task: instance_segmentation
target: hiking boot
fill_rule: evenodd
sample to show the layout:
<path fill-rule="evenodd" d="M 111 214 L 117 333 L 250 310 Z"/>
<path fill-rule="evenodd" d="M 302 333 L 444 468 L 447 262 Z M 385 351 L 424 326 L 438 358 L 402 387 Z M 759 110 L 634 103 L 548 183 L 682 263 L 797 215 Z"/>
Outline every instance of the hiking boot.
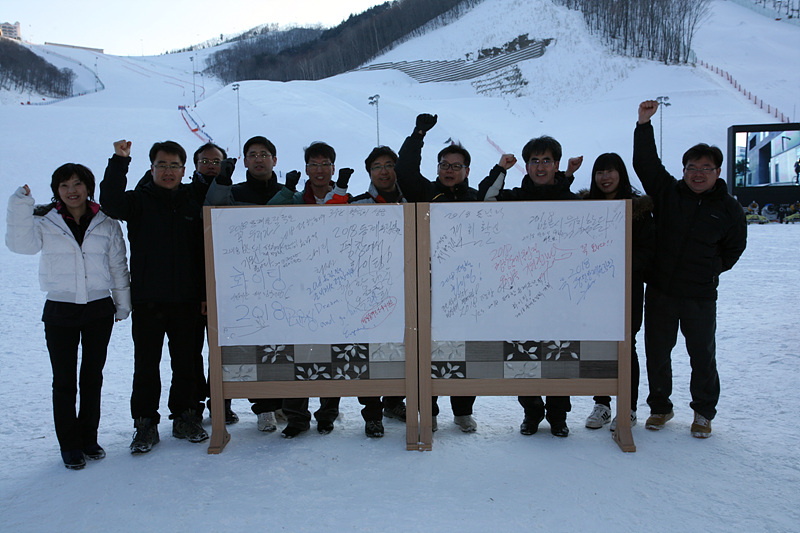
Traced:
<path fill-rule="evenodd" d="M 585 427 L 591 429 L 598 429 L 611 422 L 611 408 L 602 404 L 595 404 L 592 413 L 586 418 Z"/>
<path fill-rule="evenodd" d="M 264 412 L 257 415 L 258 418 L 257 425 L 258 430 L 264 432 L 273 432 L 277 430 L 277 423 L 276 418 L 274 412 Z"/>
<path fill-rule="evenodd" d="M 310 428 L 306 427 L 302 427 L 287 425 L 282 432 L 282 437 L 287 439 L 291 439 L 295 437 L 301 433 L 306 431 Z"/>
<path fill-rule="evenodd" d="M 558 421 L 547 420 L 550 424 L 551 434 L 557 437 L 563 438 L 568 437 L 569 433 L 569 429 L 565 420 L 556 420 Z"/>
<path fill-rule="evenodd" d="M 82 450 L 84 455 L 86 459 L 93 460 L 100 460 L 106 457 L 106 452 L 99 444 L 95 443 L 94 444 L 87 446 Z"/>
<path fill-rule="evenodd" d="M 208 434 L 201 425 L 199 417 L 192 410 L 188 410 L 177 417 L 173 419 L 173 437 L 181 439 L 186 439 L 193 443 L 203 442 L 209 438 Z"/>
<path fill-rule="evenodd" d="M 636 411 L 632 410 L 631 410 L 631 427 L 632 427 L 636 426 L 637 422 L 637 416 Z M 615 431 L 616 431 L 617 424 L 617 420 L 616 416 L 615 416 L 612 421 L 610 427 L 610 431 L 614 432 Z"/>
<path fill-rule="evenodd" d="M 224 399 L 225 415 L 225 421 L 226 425 L 236 424 L 239 420 L 238 415 L 232 411 L 231 406 L 231 399 Z M 207 400 L 207 405 L 209 412 L 209 418 L 213 418 L 213 414 L 211 411 L 211 401 Z"/>
<path fill-rule="evenodd" d="M 474 419 L 472 415 L 461 415 L 457 416 L 454 416 L 454 421 L 456 425 L 460 428 L 462 432 L 468 433 L 475 432 L 477 428 L 477 424 Z"/>
<path fill-rule="evenodd" d="M 65 450 L 61 452 L 62 459 L 66 468 L 73 470 L 79 470 L 84 468 L 86 464 L 85 458 L 82 450 Z"/>
<path fill-rule="evenodd" d="M 332 432 L 334 428 L 334 424 L 333 421 L 317 421 L 317 431 L 322 435 L 326 435 Z"/>
<path fill-rule="evenodd" d="M 383 410 L 383 415 L 388 418 L 393 418 L 405 422 L 406 420 L 406 406 L 403 402 L 391 408 L 385 407 Z"/>
<path fill-rule="evenodd" d="M 669 411 L 671 412 L 665 414 L 661 414 L 651 413 L 651 414 L 646 421 L 645 428 L 651 430 L 659 430 L 663 428 L 667 421 L 671 420 L 674 416 L 674 411 Z"/>
<path fill-rule="evenodd" d="M 432 417 L 432 432 L 436 432 L 438 429 L 438 424 L 437 417 L 438 416 L 434 415 Z"/>
<path fill-rule="evenodd" d="M 239 420 L 238 415 L 232 411 L 231 404 L 231 399 L 225 399 L 225 421 L 226 425 L 236 424 Z"/>
<path fill-rule="evenodd" d="M 693 437 L 698 438 L 707 438 L 711 436 L 711 421 L 703 416 L 696 412 L 695 411 L 694 420 L 691 426 L 691 433 Z"/>
<path fill-rule="evenodd" d="M 535 434 L 538 430 L 539 424 L 544 418 L 544 414 L 526 414 L 520 426 L 520 433 L 527 436 Z"/>
<path fill-rule="evenodd" d="M 132 442 L 130 448 L 132 454 L 142 454 L 150 452 L 152 447 L 159 442 L 159 436 L 157 426 L 150 418 L 139 418 L 134 421 L 135 430 Z"/>
<path fill-rule="evenodd" d="M 370 420 L 365 422 L 365 433 L 368 437 L 373 438 L 381 438 L 384 434 L 384 428 L 381 421 L 374 421 Z"/>

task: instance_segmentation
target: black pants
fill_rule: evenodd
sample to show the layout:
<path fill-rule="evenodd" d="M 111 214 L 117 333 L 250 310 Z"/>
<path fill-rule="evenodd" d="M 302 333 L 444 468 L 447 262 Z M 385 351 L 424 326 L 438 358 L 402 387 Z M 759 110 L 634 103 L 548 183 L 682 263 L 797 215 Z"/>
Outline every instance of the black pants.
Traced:
<path fill-rule="evenodd" d="M 546 414 L 547 421 L 565 421 L 568 413 L 571 409 L 571 402 L 569 396 L 548 396 L 545 403 L 540 396 L 520 396 L 517 401 L 523 406 L 525 413 L 525 417 L 538 418 Z"/>
<path fill-rule="evenodd" d="M 77 326 L 64 326 L 45 323 L 45 333 L 53 374 L 52 397 L 55 428 L 61 450 L 77 450 L 96 443 L 101 409 L 101 391 L 103 379 L 102 372 L 106 361 L 107 349 L 113 326 L 113 314 L 105 318 L 99 319 Z M 76 417 L 76 399 L 78 388 L 76 377 L 79 343 L 81 347 L 81 362 L 79 374 L 80 402 Z"/>
<path fill-rule="evenodd" d="M 168 404 L 171 415 L 175 417 L 188 410 L 202 413 L 197 390 L 198 363 L 197 346 L 198 331 L 202 335 L 202 317 L 199 303 L 149 303 L 133 305 L 132 328 L 134 346 L 134 367 L 133 390 L 131 398 L 131 413 L 133 418 L 151 418 L 156 424 L 161 420 L 158 411 L 161 390 L 160 365 L 164 336 L 168 338 L 172 375 Z"/>
<path fill-rule="evenodd" d="M 720 384 L 716 366 L 715 351 L 716 301 L 671 297 L 648 285 L 646 290 L 645 317 L 645 344 L 649 386 L 648 404 L 653 414 L 665 414 L 672 411 L 673 405 L 671 401 L 672 385 L 671 352 L 676 343 L 678 328 L 684 336 L 691 367 L 690 393 L 692 397 L 691 408 L 709 420 L 714 418 L 720 392 Z"/>
<path fill-rule="evenodd" d="M 475 396 L 455 397 L 450 396 L 450 400 L 451 406 L 454 416 L 462 416 L 471 415 L 473 412 L 473 406 L 476 398 Z M 432 402 L 432 416 L 438 416 L 439 412 L 438 401 L 438 397 L 434 395 Z"/>
<path fill-rule="evenodd" d="M 258 414 L 269 412 L 273 412 L 279 409 L 281 409 L 283 400 L 279 398 L 270 398 L 266 399 L 248 399 L 251 403 L 251 409 L 253 413 Z"/>
<path fill-rule="evenodd" d="M 288 426 L 307 428 L 310 426 L 311 415 L 308 408 L 309 402 L 309 398 L 292 398 L 283 400 L 282 409 L 287 418 Z M 333 422 L 339 416 L 339 408 L 340 398 L 320 398 L 320 408 L 314 414 L 314 418 L 319 422 Z"/>
<path fill-rule="evenodd" d="M 636 336 L 641 329 L 643 318 L 644 294 L 644 283 L 634 275 L 632 286 L 631 309 L 631 376 L 631 410 L 637 411 L 638 395 L 638 390 L 640 379 L 640 366 L 636 349 Z M 601 404 L 610 407 L 611 398 L 608 396 L 594 396 L 595 403 Z"/>

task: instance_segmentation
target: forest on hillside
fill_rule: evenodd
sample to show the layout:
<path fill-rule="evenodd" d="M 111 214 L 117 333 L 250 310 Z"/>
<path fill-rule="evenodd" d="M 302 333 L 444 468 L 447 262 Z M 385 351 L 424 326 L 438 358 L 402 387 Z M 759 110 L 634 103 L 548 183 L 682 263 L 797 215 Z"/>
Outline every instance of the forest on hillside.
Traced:
<path fill-rule="evenodd" d="M 357 15 L 353 15 L 336 27 L 322 31 L 310 29 L 301 33 L 300 28 L 284 32 L 268 31 L 253 39 L 239 41 L 227 49 L 218 51 L 211 57 L 206 71 L 219 78 L 225 83 L 246 79 L 257 79 L 278 81 L 323 79 L 353 69 L 363 64 L 398 42 L 410 38 L 425 25 L 437 18 L 442 25 L 458 16 L 483 0 L 394 0 L 373 7 Z"/>
<path fill-rule="evenodd" d="M 73 83 L 76 75 L 70 68 L 59 69 L 14 40 L 0 37 L 0 87 L 6 89 L 22 92 L 28 91 L 51 97 L 63 97 L 72 95 Z"/>

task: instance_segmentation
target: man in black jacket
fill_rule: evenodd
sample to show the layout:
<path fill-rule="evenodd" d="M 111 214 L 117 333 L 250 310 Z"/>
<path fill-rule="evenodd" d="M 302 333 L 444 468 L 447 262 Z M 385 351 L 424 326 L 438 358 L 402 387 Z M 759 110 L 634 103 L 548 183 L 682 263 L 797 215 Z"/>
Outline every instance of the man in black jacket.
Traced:
<path fill-rule="evenodd" d="M 421 154 L 425 135 L 437 122 L 437 115 L 421 114 L 417 116 L 414 131 L 404 142 L 399 152 L 395 168 L 398 184 L 408 202 L 444 202 L 477 201 L 478 192 L 467 184 L 471 160 L 469 152 L 459 144 L 448 145 L 437 154 L 437 179 L 432 182 L 423 176 L 420 169 L 421 163 Z M 450 399 L 455 422 L 464 433 L 476 432 L 477 425 L 472 415 L 476 396 L 463 396 Z M 438 398 L 434 396 L 432 408 L 433 419 L 432 424 L 433 432 L 438 429 L 437 417 L 439 412 Z"/>
<path fill-rule="evenodd" d="M 114 143 L 115 154 L 111 157 L 100 187 L 100 199 L 107 214 L 127 222 L 130 245 L 131 289 L 133 308 L 134 374 L 131 410 L 136 430 L 130 449 L 133 454 L 146 453 L 159 441 L 157 426 L 160 419 L 158 410 L 161 387 L 159 368 L 164 335 L 168 336 L 172 373 L 172 380 L 168 404 L 173 422 L 173 436 L 200 443 L 208 438 L 197 412 L 203 411 L 196 388 L 197 364 L 196 352 L 198 334 L 202 335 L 202 316 L 205 304 L 205 291 L 202 212 L 192 186 L 180 183 L 185 171 L 186 153 L 180 145 L 171 141 L 156 143 L 150 150 L 152 180 L 140 183 L 134 190 L 126 191 L 131 142 L 122 140 Z"/>
<path fill-rule="evenodd" d="M 245 182 L 233 185 L 231 179 L 236 159 L 224 159 L 220 164 L 220 169 L 211 183 L 205 201 L 205 205 L 266 205 L 281 187 L 273 170 L 277 160 L 277 151 L 275 145 L 264 136 L 254 136 L 243 145 L 244 165 L 247 170 Z M 250 399 L 252 412 L 257 415 L 257 430 L 265 432 L 273 432 L 277 430 L 277 423 L 275 411 L 281 408 L 282 399 L 268 398 Z M 230 411 L 230 400 L 226 400 L 226 411 Z"/>
<path fill-rule="evenodd" d="M 720 388 L 715 356 L 716 304 L 719 275 L 734 265 L 746 247 L 746 222 L 742 208 L 728 193 L 726 184 L 720 177 L 723 156 L 719 148 L 705 144 L 694 145 L 683 156 L 683 177 L 678 181 L 666 171 L 657 154 L 653 130 L 650 120 L 659 107 L 656 101 L 651 100 L 640 103 L 634 138 L 633 166 L 645 190 L 654 200 L 654 218 L 656 226 L 656 257 L 651 280 L 647 286 L 645 298 L 645 344 L 650 392 L 647 400 L 652 412 L 646 423 L 647 429 L 660 430 L 674 415 L 670 397 L 672 390 L 671 351 L 675 344 L 679 326 L 685 339 L 692 369 L 690 388 L 692 399 L 690 405 L 695 413 L 690 433 L 696 438 L 708 438 L 711 434 L 711 420 L 715 417 Z"/>
<path fill-rule="evenodd" d="M 582 157 L 570 158 L 566 174 L 559 170 L 562 148 L 559 142 L 550 136 L 542 136 L 530 140 L 522 149 L 522 157 L 525 162 L 527 174 L 523 178 L 521 186 L 513 189 L 503 189 L 506 172 L 516 164 L 516 158 L 511 154 L 503 154 L 499 162 L 479 185 L 479 198 L 485 201 L 504 201 L 537 200 L 541 201 L 562 200 L 578 200 L 578 195 L 569 190 L 573 180 L 572 174 L 581 165 Z M 545 403 L 540 396 L 519 396 L 518 401 L 524 410 L 524 418 L 520 426 L 520 433 L 524 435 L 534 435 L 538 430 L 539 424 L 546 416 L 553 435 L 559 437 L 568 437 L 569 429 L 566 422 L 567 414 L 571 409 L 570 396 L 548 396 Z"/>

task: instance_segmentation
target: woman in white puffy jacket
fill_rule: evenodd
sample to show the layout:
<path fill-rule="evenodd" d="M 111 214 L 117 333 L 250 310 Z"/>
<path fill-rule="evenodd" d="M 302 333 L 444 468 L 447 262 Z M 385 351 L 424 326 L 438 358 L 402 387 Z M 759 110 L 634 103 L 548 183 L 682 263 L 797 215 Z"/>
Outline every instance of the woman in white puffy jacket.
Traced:
<path fill-rule="evenodd" d="M 90 170 L 82 165 L 69 163 L 57 168 L 52 177 L 53 203 L 36 206 L 27 185 L 19 188 L 11 197 L 8 204 L 6 244 L 13 252 L 32 255 L 41 252 L 39 273 L 40 287 L 47 295 L 42 318 L 53 372 L 53 408 L 56 432 L 65 466 L 71 469 L 84 468 L 86 459 L 102 459 L 106 453 L 97 441 L 104 364 L 114 320 L 124 320 L 130 313 L 130 284 L 125 245 L 119 223 L 105 215 L 93 200 L 95 181 Z M 82 350 L 79 382 L 80 386 L 80 405 L 76 416 L 76 398 L 78 389 L 76 375 L 79 343 Z"/>

